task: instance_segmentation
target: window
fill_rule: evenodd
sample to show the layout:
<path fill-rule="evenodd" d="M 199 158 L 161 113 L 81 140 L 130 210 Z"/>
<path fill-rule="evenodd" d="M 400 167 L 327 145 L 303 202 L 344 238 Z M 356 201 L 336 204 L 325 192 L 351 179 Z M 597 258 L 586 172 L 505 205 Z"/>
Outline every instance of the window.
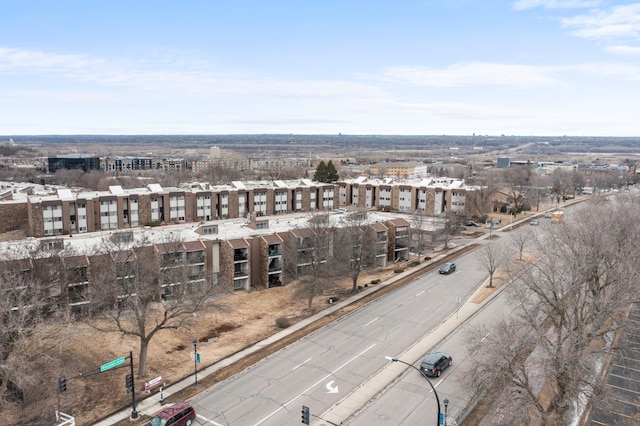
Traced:
<path fill-rule="evenodd" d="M 203 230 L 203 235 L 213 235 L 217 234 L 217 227 L 213 226 L 209 227 L 204 227 Z"/>

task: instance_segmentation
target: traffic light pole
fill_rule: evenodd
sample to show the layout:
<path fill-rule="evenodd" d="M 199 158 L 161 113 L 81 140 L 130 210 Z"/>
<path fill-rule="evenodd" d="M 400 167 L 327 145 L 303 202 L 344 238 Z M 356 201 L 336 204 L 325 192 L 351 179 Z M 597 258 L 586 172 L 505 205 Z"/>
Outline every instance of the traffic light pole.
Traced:
<path fill-rule="evenodd" d="M 135 388 L 135 380 L 133 362 L 132 352 L 131 350 L 129 355 L 130 365 L 130 371 L 132 383 L 132 408 L 131 419 L 137 419 L 138 417 L 138 413 L 136 410 Z"/>
<path fill-rule="evenodd" d="M 315 415 L 310 412 L 310 408 L 304 405 L 302 406 L 301 415 L 301 422 L 304 424 L 309 425 L 310 423 L 310 417 L 313 417 L 323 421 L 333 426 L 341 426 L 328 420 L 322 418 L 322 417 Z"/>
<path fill-rule="evenodd" d="M 129 365 L 128 365 L 130 373 L 125 376 L 125 386 L 127 389 L 127 393 L 131 389 L 132 399 L 132 408 L 131 419 L 138 419 L 138 413 L 136 409 L 135 384 L 135 380 L 132 351 L 130 351 L 128 357 L 122 357 L 109 362 L 87 373 L 80 372 L 79 374 L 70 379 L 82 378 L 112 370 L 127 367 L 125 362 L 127 358 L 129 358 Z M 67 376 L 60 376 L 58 379 L 58 385 L 59 389 L 58 396 L 58 408 L 60 408 L 60 394 L 67 391 Z"/>

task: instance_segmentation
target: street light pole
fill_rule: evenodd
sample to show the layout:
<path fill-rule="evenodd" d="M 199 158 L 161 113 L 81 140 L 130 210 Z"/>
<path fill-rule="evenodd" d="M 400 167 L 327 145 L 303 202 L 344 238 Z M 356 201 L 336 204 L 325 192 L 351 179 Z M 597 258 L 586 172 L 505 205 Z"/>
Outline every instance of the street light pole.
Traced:
<path fill-rule="evenodd" d="M 449 401 L 446 397 L 443 402 L 444 406 L 445 413 L 444 414 L 444 425 L 446 426 L 447 424 L 447 413 L 448 409 Z"/>
<path fill-rule="evenodd" d="M 435 388 L 429 379 L 423 371 L 413 365 L 409 363 L 394 357 L 385 356 L 386 359 L 395 362 L 399 362 L 413 368 L 419 372 L 425 379 L 433 390 L 436 399 L 437 405 L 437 421 L 436 425 L 441 426 L 440 420 L 441 410 L 440 405 L 440 401 L 437 392 Z"/>
<path fill-rule="evenodd" d="M 195 382 L 194 386 L 196 386 L 196 388 L 198 384 L 197 373 L 197 340 L 193 340 L 194 352 L 194 372 Z"/>

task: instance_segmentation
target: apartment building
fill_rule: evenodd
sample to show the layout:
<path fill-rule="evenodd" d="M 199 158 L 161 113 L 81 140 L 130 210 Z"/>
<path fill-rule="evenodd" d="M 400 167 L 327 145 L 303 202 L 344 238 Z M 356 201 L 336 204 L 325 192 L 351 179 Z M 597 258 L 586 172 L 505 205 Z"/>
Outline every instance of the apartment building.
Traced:
<path fill-rule="evenodd" d="M 323 244 L 322 255 L 331 257 L 344 223 L 343 217 L 351 213 L 331 212 L 322 217 L 330 228 L 331 237 L 320 242 L 308 226 L 312 216 L 305 214 L 290 214 L 278 216 L 223 219 L 202 224 L 184 224 L 98 232 L 0 243 L 1 271 L 5 282 L 32 282 L 33 274 L 42 273 L 41 281 L 52 287 L 47 292 L 47 304 L 68 309 L 71 313 L 81 315 L 89 310 L 104 278 L 105 269 L 109 267 L 120 272 L 109 274 L 123 280 L 134 279 L 137 272 L 132 264 L 142 261 L 157 266 L 162 273 L 156 284 L 157 300 L 170 299 L 181 285 L 217 284 L 230 291 L 250 291 L 285 285 L 293 279 L 308 273 L 310 264 L 318 244 Z M 367 267 L 385 267 L 388 261 L 408 259 L 409 239 L 409 222 L 392 214 L 372 212 L 367 215 L 366 227 L 375 235 L 375 251 Z M 1 291 L 18 306 L 17 289 L 7 288 Z M 119 287 L 124 292 L 115 296 L 120 299 L 128 297 L 124 280 Z"/>
<path fill-rule="evenodd" d="M 338 194 L 339 206 L 353 206 L 366 209 L 373 208 L 384 211 L 392 211 L 404 213 L 422 212 L 428 215 L 438 215 L 449 212 L 458 215 L 465 215 L 465 202 L 467 189 L 463 180 L 448 178 L 431 178 L 416 180 L 396 180 L 392 178 L 380 179 L 372 179 L 361 177 L 352 181 L 342 181 L 336 183 Z"/>
<path fill-rule="evenodd" d="M 6 197 L 0 198 L 0 214 L 10 218 L 2 232 L 28 227 L 30 235 L 37 237 L 87 233 L 110 230 L 121 230 L 162 224 L 197 223 L 226 219 L 282 215 L 292 213 L 327 211 L 345 207 L 411 214 L 417 210 L 429 215 L 439 215 L 445 213 L 464 215 L 467 188 L 462 180 L 446 178 L 434 178 L 413 180 L 375 179 L 361 178 L 326 184 L 304 179 L 284 181 L 237 181 L 223 185 L 212 185 L 205 183 L 194 183 L 168 188 L 152 183 L 140 188 L 124 189 L 119 186 L 111 186 L 108 191 L 86 191 L 52 187 L 47 190 L 36 190 L 31 187 L 28 191 L 22 192 L 14 188 L 6 191 Z"/>

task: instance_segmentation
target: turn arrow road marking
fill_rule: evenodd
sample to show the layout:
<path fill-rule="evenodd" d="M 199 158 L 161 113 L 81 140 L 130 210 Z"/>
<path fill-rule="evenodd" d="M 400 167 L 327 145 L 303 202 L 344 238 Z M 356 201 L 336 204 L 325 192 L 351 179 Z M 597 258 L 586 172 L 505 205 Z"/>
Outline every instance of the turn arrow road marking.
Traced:
<path fill-rule="evenodd" d="M 328 391 L 327 393 L 338 393 L 338 386 L 333 387 L 334 379 L 326 384 L 326 389 L 327 387 Z"/>

